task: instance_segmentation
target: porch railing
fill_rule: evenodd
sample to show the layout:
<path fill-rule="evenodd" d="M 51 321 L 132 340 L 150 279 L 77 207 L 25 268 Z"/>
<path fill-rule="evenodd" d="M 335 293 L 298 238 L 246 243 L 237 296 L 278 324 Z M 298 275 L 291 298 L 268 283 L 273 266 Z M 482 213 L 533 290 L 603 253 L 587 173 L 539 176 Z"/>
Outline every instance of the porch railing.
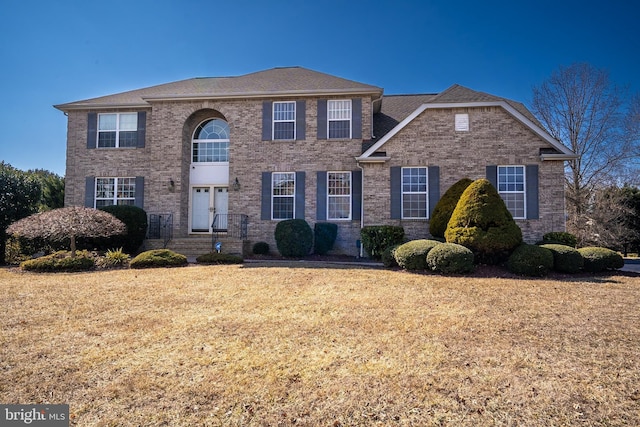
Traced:
<path fill-rule="evenodd" d="M 173 235 L 173 217 L 172 213 L 150 213 L 148 216 L 148 227 L 147 238 L 152 239 L 163 239 L 163 247 L 166 248 Z"/>
<path fill-rule="evenodd" d="M 215 214 L 212 226 L 212 249 L 215 249 L 215 245 L 221 236 L 240 239 L 246 239 L 248 234 L 248 216 L 243 214 Z"/>

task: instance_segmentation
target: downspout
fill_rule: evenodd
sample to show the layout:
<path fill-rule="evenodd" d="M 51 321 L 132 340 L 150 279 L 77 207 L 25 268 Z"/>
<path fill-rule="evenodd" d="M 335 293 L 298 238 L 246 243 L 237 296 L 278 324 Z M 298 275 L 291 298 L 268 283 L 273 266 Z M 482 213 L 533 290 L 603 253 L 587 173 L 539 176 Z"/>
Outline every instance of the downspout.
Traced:
<path fill-rule="evenodd" d="M 358 168 L 362 171 L 361 178 L 362 182 L 361 183 L 361 230 L 363 229 L 364 225 L 364 181 L 365 183 L 364 174 L 364 169 L 358 161 L 356 159 L 356 164 Z M 360 254 L 359 252 L 359 257 L 362 258 L 364 257 L 364 252 L 362 242 L 361 240 L 360 249 L 359 247 Z"/>

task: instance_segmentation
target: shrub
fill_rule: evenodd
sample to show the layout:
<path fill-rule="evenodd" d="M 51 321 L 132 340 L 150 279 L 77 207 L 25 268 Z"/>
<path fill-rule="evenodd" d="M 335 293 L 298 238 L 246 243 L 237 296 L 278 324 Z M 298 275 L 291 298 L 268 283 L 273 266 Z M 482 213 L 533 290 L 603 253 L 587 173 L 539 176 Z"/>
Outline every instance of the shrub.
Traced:
<path fill-rule="evenodd" d="M 600 272 L 606 270 L 623 268 L 624 264 L 624 259 L 620 254 L 607 248 L 599 247 L 587 247 L 578 249 L 578 252 L 582 255 L 584 263 L 583 267 L 586 272 Z"/>
<path fill-rule="evenodd" d="M 324 255 L 332 249 L 337 238 L 338 228 L 337 224 L 331 223 L 316 223 L 314 226 L 314 253 L 321 255 Z"/>
<path fill-rule="evenodd" d="M 187 258 L 183 255 L 179 254 L 167 249 L 158 249 L 154 250 L 151 250 L 141 253 L 131 260 L 130 265 L 131 268 L 143 268 L 162 267 L 185 266 L 188 264 Z"/>
<path fill-rule="evenodd" d="M 576 236 L 570 233 L 566 232 L 548 232 L 543 237 L 542 244 L 560 244 L 576 248 L 577 240 Z"/>
<path fill-rule="evenodd" d="M 553 269 L 554 263 L 554 257 L 552 252 L 546 248 L 534 245 L 523 244 L 516 248 L 509 258 L 507 263 L 507 267 L 510 272 L 521 275 L 538 277 L 545 276 L 549 271 Z"/>
<path fill-rule="evenodd" d="M 403 227 L 397 226 L 366 226 L 361 229 L 361 239 L 364 250 L 368 253 L 371 258 L 376 259 L 380 259 L 384 250 L 391 246 L 404 243 L 405 236 Z"/>
<path fill-rule="evenodd" d="M 104 257 L 101 259 L 99 261 L 100 266 L 108 268 L 113 267 L 121 267 L 126 266 L 130 258 L 129 255 L 124 252 L 122 247 L 118 249 L 111 249 L 106 252 Z"/>
<path fill-rule="evenodd" d="M 253 254 L 262 255 L 266 255 L 269 253 L 270 249 L 269 244 L 263 241 L 262 241 L 255 243 L 252 248 L 252 250 Z"/>
<path fill-rule="evenodd" d="M 468 178 L 463 178 L 451 186 L 444 194 L 437 203 L 434 209 L 429 222 L 429 233 L 435 238 L 443 238 L 449 221 L 454 210 L 464 190 L 474 181 Z"/>
<path fill-rule="evenodd" d="M 95 266 L 95 260 L 93 255 L 87 251 L 81 251 L 77 252 L 75 257 L 72 257 L 70 251 L 59 251 L 52 254 L 23 262 L 19 265 L 23 270 L 39 272 L 66 272 L 85 271 L 92 270 Z"/>
<path fill-rule="evenodd" d="M 213 252 L 198 256 L 196 259 L 197 262 L 203 264 L 242 264 L 244 259 L 240 256 L 231 254 Z"/>
<path fill-rule="evenodd" d="M 489 264 L 496 264 L 506 260 L 513 250 L 522 243 L 522 233 L 500 196 L 490 182 L 485 179 L 479 179 L 470 184 L 463 193 L 452 215 L 445 232 L 447 242 L 460 244 L 472 250 L 477 262 Z"/>
<path fill-rule="evenodd" d="M 442 243 L 432 240 L 421 239 L 408 242 L 401 245 L 395 250 L 394 256 L 397 263 L 400 267 L 410 271 L 425 270 L 427 266 L 426 258 L 428 253 L 435 247 L 442 244 Z"/>
<path fill-rule="evenodd" d="M 387 247 L 382 253 L 381 258 L 383 264 L 386 268 L 390 268 L 397 267 L 398 265 L 395 259 L 395 253 L 396 249 L 400 246 L 399 244 Z"/>
<path fill-rule="evenodd" d="M 463 246 L 452 243 L 443 243 L 436 246 L 427 253 L 426 260 L 427 266 L 432 270 L 447 274 L 461 274 L 473 271 L 474 267 L 474 256 L 471 250 Z"/>
<path fill-rule="evenodd" d="M 584 261 L 582 256 L 578 250 L 569 246 L 557 244 L 545 244 L 540 246 L 542 248 L 546 248 L 552 252 L 554 260 L 554 270 L 559 272 L 568 273 L 577 273 L 582 269 Z"/>
<path fill-rule="evenodd" d="M 313 242 L 313 233 L 311 228 L 305 220 L 301 219 L 290 219 L 278 223 L 275 230 L 275 238 L 278 250 L 282 256 L 289 257 L 303 257 L 309 255 Z"/>
<path fill-rule="evenodd" d="M 130 205 L 110 205 L 99 209 L 110 213 L 125 224 L 126 228 L 126 234 L 120 235 L 115 235 L 105 239 L 96 240 L 96 244 L 103 249 L 117 248 L 122 247 L 125 253 L 136 254 L 141 246 L 146 236 L 148 223 L 147 222 L 147 213 L 141 208 Z"/>

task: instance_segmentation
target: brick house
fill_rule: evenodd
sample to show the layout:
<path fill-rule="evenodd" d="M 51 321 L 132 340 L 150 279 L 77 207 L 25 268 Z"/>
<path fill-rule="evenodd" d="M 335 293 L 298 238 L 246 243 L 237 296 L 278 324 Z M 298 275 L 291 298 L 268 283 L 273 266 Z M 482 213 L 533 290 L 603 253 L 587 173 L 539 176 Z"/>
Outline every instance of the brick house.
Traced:
<path fill-rule="evenodd" d="M 266 241 L 275 249 L 274 230 L 279 219 L 304 218 L 312 227 L 315 222 L 335 222 L 339 227 L 335 252 L 356 254 L 360 228 L 367 225 L 402 225 L 410 238 L 428 238 L 428 218 L 440 195 L 459 179 L 487 177 L 495 184 L 528 241 L 538 240 L 546 232 L 564 230 L 564 162 L 575 155 L 547 133 L 523 104 L 456 85 L 438 94 L 383 96 L 383 89 L 299 67 L 272 69 L 235 77 L 197 78 L 56 106 L 68 116 L 67 159 L 65 205 L 103 206 L 116 203 L 140 205 L 149 214 L 150 226 L 146 247 L 166 246 L 191 255 L 210 251 L 213 240 L 221 241 L 224 252 L 239 252 L 257 241 Z"/>

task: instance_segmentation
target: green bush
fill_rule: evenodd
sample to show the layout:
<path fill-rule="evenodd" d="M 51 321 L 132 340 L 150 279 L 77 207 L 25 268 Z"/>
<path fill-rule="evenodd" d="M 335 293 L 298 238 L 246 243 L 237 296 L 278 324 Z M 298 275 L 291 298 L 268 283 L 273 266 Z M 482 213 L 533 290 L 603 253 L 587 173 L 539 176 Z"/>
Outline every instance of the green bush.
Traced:
<path fill-rule="evenodd" d="M 306 221 L 302 219 L 291 219 L 279 222 L 276 227 L 275 232 L 275 238 L 278 250 L 283 257 L 304 257 L 309 254 L 313 243 L 313 231 Z"/>
<path fill-rule="evenodd" d="M 262 255 L 266 255 L 269 253 L 270 249 L 269 244 L 263 241 L 262 241 L 255 243 L 252 248 L 252 250 L 253 254 Z"/>
<path fill-rule="evenodd" d="M 242 264 L 244 259 L 240 256 L 231 254 L 213 252 L 198 256 L 196 259 L 197 262 L 203 264 Z"/>
<path fill-rule="evenodd" d="M 333 247 L 337 237 L 338 229 L 338 225 L 333 223 L 316 223 L 314 226 L 314 254 L 324 255 L 328 253 Z"/>
<path fill-rule="evenodd" d="M 576 236 L 570 233 L 566 232 L 548 232 L 543 237 L 542 244 L 560 244 L 576 248 L 577 240 Z"/>
<path fill-rule="evenodd" d="M 610 270 L 622 268 L 624 265 L 624 259 L 620 254 L 607 248 L 599 247 L 586 247 L 578 249 L 578 251 L 584 259 L 583 269 L 588 272 L 600 272 L 606 270 Z"/>
<path fill-rule="evenodd" d="M 443 244 L 437 241 L 422 239 L 408 242 L 401 245 L 395 250 L 394 255 L 396 262 L 402 268 L 411 271 L 425 270 L 427 266 L 426 258 L 428 253 L 437 246 Z"/>
<path fill-rule="evenodd" d="M 390 268 L 397 267 L 398 265 L 395 259 L 395 253 L 396 249 L 400 246 L 399 244 L 387 247 L 382 253 L 381 258 L 382 263 L 386 268 Z"/>
<path fill-rule="evenodd" d="M 546 248 L 534 245 L 523 244 L 516 248 L 509 258 L 507 263 L 507 267 L 510 272 L 521 275 L 528 276 L 541 277 L 547 275 L 549 271 L 553 269 L 554 263 L 554 257 L 552 252 Z"/>
<path fill-rule="evenodd" d="M 549 250 L 553 253 L 554 263 L 554 270 L 559 272 L 568 273 L 577 273 L 582 269 L 584 261 L 582 256 L 578 250 L 569 246 L 558 244 L 545 244 L 540 246 L 541 248 L 545 248 Z"/>
<path fill-rule="evenodd" d="M 123 247 L 118 249 L 111 249 L 106 252 L 104 256 L 97 261 L 99 267 L 107 268 L 122 267 L 126 266 L 130 260 L 130 256 L 123 251 Z"/>
<path fill-rule="evenodd" d="M 434 209 L 429 222 L 429 233 L 435 238 L 443 238 L 449 221 L 454 210 L 464 190 L 474 181 L 468 178 L 463 178 L 451 186 L 443 195 L 437 203 Z"/>
<path fill-rule="evenodd" d="M 115 235 L 109 238 L 97 240 L 98 244 L 103 250 L 122 247 L 125 253 L 132 254 L 136 254 L 141 246 L 146 236 L 148 223 L 147 222 L 147 213 L 141 208 L 130 205 L 110 205 L 99 209 L 110 213 L 125 224 L 127 230 L 125 235 Z"/>
<path fill-rule="evenodd" d="M 447 242 L 460 244 L 472 250 L 477 262 L 488 264 L 497 264 L 507 259 L 513 250 L 522 243 L 522 233 L 497 191 L 487 179 L 480 179 L 473 182 L 463 193 L 452 215 L 445 232 Z"/>
<path fill-rule="evenodd" d="M 471 250 L 463 246 L 452 243 L 441 243 L 429 251 L 426 257 L 427 266 L 432 270 L 447 274 L 462 274 L 474 271 L 474 256 Z"/>
<path fill-rule="evenodd" d="M 130 264 L 130 268 L 138 269 L 141 268 L 166 267 L 183 266 L 189 265 L 187 259 L 184 255 L 179 254 L 167 249 L 157 249 L 155 250 L 151 250 L 141 253 L 131 260 Z"/>
<path fill-rule="evenodd" d="M 391 246 L 404 243 L 405 236 L 403 227 L 397 226 L 366 226 L 361 229 L 361 239 L 364 250 L 368 253 L 371 258 L 376 259 L 380 259 L 384 250 Z"/>
<path fill-rule="evenodd" d="M 71 258 L 71 252 L 67 251 L 59 251 L 52 254 L 23 262 L 19 265 L 23 270 L 39 272 L 71 272 L 92 270 L 95 266 L 95 259 L 93 255 L 87 251 L 78 251 L 75 257 Z"/>

